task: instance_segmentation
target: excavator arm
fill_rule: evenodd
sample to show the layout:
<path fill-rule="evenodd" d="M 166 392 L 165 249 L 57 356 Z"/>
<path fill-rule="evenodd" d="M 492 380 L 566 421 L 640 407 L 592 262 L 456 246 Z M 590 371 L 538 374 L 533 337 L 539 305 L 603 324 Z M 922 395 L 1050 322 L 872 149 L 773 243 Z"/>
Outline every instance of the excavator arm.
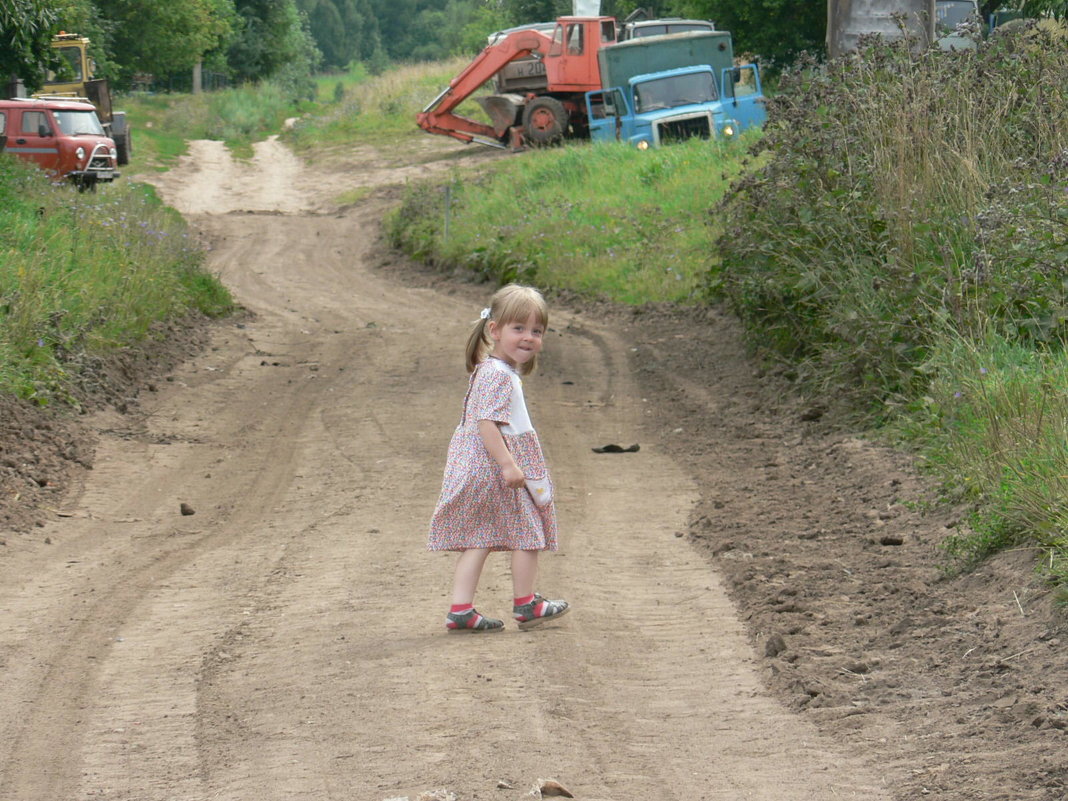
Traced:
<path fill-rule="evenodd" d="M 498 147 L 503 147 L 500 140 L 505 132 L 454 113 L 455 109 L 508 63 L 532 53 L 547 55 L 552 40 L 543 34 L 533 31 L 517 31 L 486 47 L 417 117 L 418 125 L 428 132 L 450 136 L 464 142 L 476 141 Z"/>

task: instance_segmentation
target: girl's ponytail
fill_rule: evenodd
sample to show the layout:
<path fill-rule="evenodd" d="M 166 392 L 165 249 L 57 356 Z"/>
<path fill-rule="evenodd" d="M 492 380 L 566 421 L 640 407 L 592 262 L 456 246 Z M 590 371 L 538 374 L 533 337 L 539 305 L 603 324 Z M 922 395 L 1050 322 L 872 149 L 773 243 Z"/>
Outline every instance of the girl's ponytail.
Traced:
<path fill-rule="evenodd" d="M 465 352 L 466 368 L 468 373 L 473 372 L 476 366 L 485 359 L 492 349 L 492 343 L 485 332 L 489 318 L 489 314 L 484 314 L 476 323 L 468 339 Z"/>

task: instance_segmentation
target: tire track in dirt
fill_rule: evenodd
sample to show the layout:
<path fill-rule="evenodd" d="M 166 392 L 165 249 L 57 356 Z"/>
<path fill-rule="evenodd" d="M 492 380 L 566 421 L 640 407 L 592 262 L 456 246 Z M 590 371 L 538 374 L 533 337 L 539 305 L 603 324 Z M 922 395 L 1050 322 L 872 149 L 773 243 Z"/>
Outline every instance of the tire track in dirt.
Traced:
<path fill-rule="evenodd" d="M 425 552 L 425 525 L 440 486 L 444 454 L 465 387 L 460 349 L 486 292 L 458 286 L 449 292 L 413 286 L 372 267 L 370 251 L 385 202 L 372 199 L 344 212 L 280 214 L 271 197 L 249 207 L 254 170 L 194 171 L 187 165 L 158 180 L 164 198 L 211 199 L 212 208 L 184 208 L 214 245 L 210 264 L 256 317 L 219 327 L 209 351 L 176 371 L 134 426 L 136 436 L 107 436 L 83 492 L 69 501 L 83 516 L 48 526 L 53 549 L 26 549 L 0 562 L 0 651 L 10 655 L 2 670 L 20 689 L 2 701 L 0 800 L 112 797 L 150 801 L 182 799 L 384 799 L 446 786 L 463 798 L 518 798 L 540 777 L 555 776 L 584 799 L 809 799 L 886 797 L 878 772 L 772 701 L 763 691 L 744 632 L 719 582 L 681 533 L 698 495 L 688 472 L 654 444 L 618 458 L 591 453 L 592 444 L 640 441 L 648 408 L 627 366 L 628 344 L 610 324 L 557 312 L 541 374 L 530 379 L 529 401 L 560 487 L 563 551 L 544 558 L 540 590 L 574 601 L 575 614 L 543 631 L 451 639 L 441 632 L 452 558 Z M 505 559 L 493 558 L 483 579 L 478 604 L 490 614 L 506 614 L 511 594 Z M 322 208 L 322 199 L 294 191 L 296 208 Z M 109 414 L 98 427 L 120 431 L 131 422 Z M 196 506 L 196 517 L 176 516 L 180 498 Z M 310 170 L 293 184 L 312 184 Z M 237 181 L 224 192 L 215 181 Z"/>

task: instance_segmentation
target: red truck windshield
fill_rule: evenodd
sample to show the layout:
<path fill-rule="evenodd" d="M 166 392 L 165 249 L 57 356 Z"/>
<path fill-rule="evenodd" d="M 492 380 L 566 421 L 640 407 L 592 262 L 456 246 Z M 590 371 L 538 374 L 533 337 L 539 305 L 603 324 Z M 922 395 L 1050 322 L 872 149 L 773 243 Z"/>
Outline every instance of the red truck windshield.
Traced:
<path fill-rule="evenodd" d="M 104 137 L 105 133 L 95 111 L 52 110 L 53 115 L 63 133 L 69 135 L 90 134 Z"/>

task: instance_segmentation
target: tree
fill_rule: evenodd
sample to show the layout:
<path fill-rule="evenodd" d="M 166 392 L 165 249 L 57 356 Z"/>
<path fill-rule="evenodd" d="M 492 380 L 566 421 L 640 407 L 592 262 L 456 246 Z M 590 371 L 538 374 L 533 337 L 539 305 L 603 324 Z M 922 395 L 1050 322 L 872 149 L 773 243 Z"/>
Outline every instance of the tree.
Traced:
<path fill-rule="evenodd" d="M 45 78 L 45 73 L 52 60 L 50 44 L 53 34 L 57 31 L 58 15 L 55 3 L 48 0 L 0 0 L 0 79 L 6 80 L 9 75 L 21 78 L 28 90 L 33 91 L 41 86 Z"/>
<path fill-rule="evenodd" d="M 1038 17 L 1046 15 L 1061 19 L 1068 19 L 1068 0 L 1024 0 L 1021 4 L 1021 10 L 1026 14 L 1030 16 Z"/>
<path fill-rule="evenodd" d="M 236 9 L 240 19 L 237 35 L 229 49 L 228 60 L 234 76 L 243 81 L 257 81 L 275 78 L 294 91 L 295 97 L 314 93 L 314 86 L 309 84 L 312 72 L 318 67 L 321 57 L 309 30 L 306 16 L 302 15 L 294 0 L 237 0 Z"/>
<path fill-rule="evenodd" d="M 111 33 L 111 52 L 125 75 L 137 72 L 166 75 L 189 70 L 208 52 L 217 47 L 229 37 L 236 21 L 230 0 L 121 0 L 94 0 Z"/>
<path fill-rule="evenodd" d="M 369 59 L 380 45 L 377 22 L 367 0 L 298 0 L 299 9 L 307 15 L 310 32 L 323 56 L 324 66 L 344 68 L 354 61 Z"/>
<path fill-rule="evenodd" d="M 713 20 L 719 29 L 730 31 L 733 36 L 735 53 L 754 53 L 771 67 L 781 68 L 792 62 L 801 51 L 823 51 L 825 46 L 827 3 L 816 3 L 811 0 L 752 0 L 742 3 L 735 0 L 680 0 L 675 9 L 680 15 Z"/>
<path fill-rule="evenodd" d="M 94 75 L 114 79 L 120 77 L 121 69 L 114 57 L 111 45 L 111 26 L 100 14 L 93 0 L 56 0 L 59 13 L 59 29 L 71 33 L 75 33 L 90 40 L 89 52 L 95 66 Z"/>
<path fill-rule="evenodd" d="M 519 25 L 542 22 L 551 22 L 560 16 L 571 14 L 572 8 L 571 0 L 502 0 L 502 5 L 511 19 L 514 20 L 514 25 Z"/>

